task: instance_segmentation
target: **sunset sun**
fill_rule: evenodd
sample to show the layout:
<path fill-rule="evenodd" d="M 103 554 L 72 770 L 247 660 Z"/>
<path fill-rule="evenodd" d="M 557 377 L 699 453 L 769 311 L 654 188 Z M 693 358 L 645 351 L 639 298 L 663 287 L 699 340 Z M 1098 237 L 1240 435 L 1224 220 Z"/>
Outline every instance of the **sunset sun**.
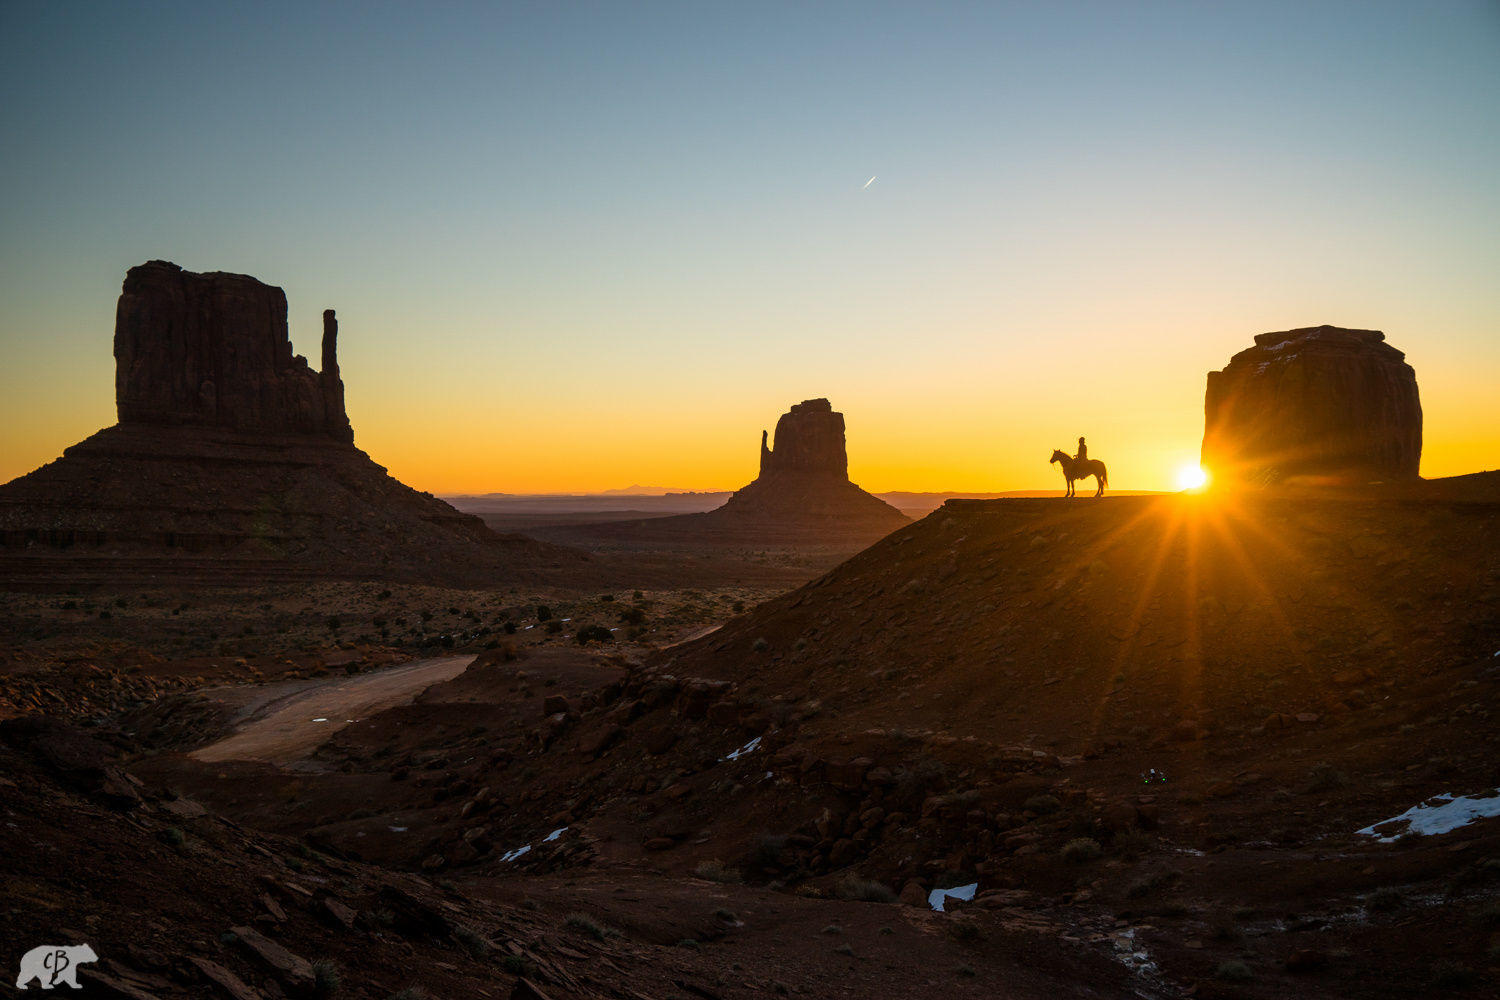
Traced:
<path fill-rule="evenodd" d="M 1209 477 L 1204 469 L 1195 462 L 1181 466 L 1176 475 L 1177 486 L 1180 490 L 1191 491 L 1203 489 L 1207 485 Z"/>

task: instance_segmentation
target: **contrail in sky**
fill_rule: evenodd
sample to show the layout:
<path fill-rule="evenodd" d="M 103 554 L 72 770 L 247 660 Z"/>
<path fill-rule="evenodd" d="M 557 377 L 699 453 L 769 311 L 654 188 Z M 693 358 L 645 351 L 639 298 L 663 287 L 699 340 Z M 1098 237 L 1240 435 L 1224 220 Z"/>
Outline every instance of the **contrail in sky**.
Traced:
<path fill-rule="evenodd" d="M 872 177 L 864 184 L 862 189 L 867 189 L 873 182 L 876 178 L 873 174 Z"/>

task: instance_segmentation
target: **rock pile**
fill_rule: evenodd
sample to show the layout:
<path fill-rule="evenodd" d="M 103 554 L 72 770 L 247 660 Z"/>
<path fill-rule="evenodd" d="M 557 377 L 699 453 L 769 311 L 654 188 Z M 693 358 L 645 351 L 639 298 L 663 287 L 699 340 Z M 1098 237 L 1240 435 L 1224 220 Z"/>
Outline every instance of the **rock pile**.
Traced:
<path fill-rule="evenodd" d="M 1235 355 L 1223 370 L 1207 374 L 1202 464 L 1218 479 L 1272 482 L 1300 476 L 1358 482 L 1414 479 L 1418 475 L 1422 438 L 1422 414 L 1414 370 L 1379 331 L 1324 326 L 1256 335 L 1254 346 Z"/>

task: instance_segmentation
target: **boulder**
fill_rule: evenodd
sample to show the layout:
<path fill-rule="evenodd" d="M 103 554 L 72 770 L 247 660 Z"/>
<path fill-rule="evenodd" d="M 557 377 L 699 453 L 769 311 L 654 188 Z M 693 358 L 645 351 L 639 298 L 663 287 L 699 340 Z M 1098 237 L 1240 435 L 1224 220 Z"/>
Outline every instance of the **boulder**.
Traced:
<path fill-rule="evenodd" d="M 1205 397 L 1205 430 L 1200 461 L 1216 480 L 1273 482 L 1295 477 L 1313 477 L 1327 481 L 1361 482 L 1412 479 L 1418 476 L 1422 438 L 1422 414 L 1414 370 L 1379 331 L 1323 326 L 1256 335 L 1254 346 L 1235 355 L 1223 370 L 1208 373 Z"/>

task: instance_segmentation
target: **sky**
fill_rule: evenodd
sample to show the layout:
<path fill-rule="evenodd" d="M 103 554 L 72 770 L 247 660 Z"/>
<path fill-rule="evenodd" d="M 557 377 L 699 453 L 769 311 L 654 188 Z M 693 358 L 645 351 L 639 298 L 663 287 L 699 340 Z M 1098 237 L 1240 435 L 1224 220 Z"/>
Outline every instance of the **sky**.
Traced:
<path fill-rule="evenodd" d="M 1260 332 L 1323 324 L 1380 329 L 1416 369 L 1425 417 L 1424 476 L 1500 467 L 1500 2 L 1406 2 L 710 3 L 0 3 L 0 482 L 38 467 L 113 419 L 113 309 L 126 269 L 151 259 L 252 275 L 287 290 L 294 346 L 317 363 L 321 310 L 338 309 L 341 367 L 357 444 L 404 482 L 434 492 L 575 492 L 641 485 L 732 490 L 755 476 L 761 432 L 795 401 L 826 395 L 846 415 L 851 479 L 870 490 L 995 491 L 1059 485 L 1047 455 L 1085 435 L 1120 489 L 1168 489 L 1199 454 L 1204 378 Z"/>

